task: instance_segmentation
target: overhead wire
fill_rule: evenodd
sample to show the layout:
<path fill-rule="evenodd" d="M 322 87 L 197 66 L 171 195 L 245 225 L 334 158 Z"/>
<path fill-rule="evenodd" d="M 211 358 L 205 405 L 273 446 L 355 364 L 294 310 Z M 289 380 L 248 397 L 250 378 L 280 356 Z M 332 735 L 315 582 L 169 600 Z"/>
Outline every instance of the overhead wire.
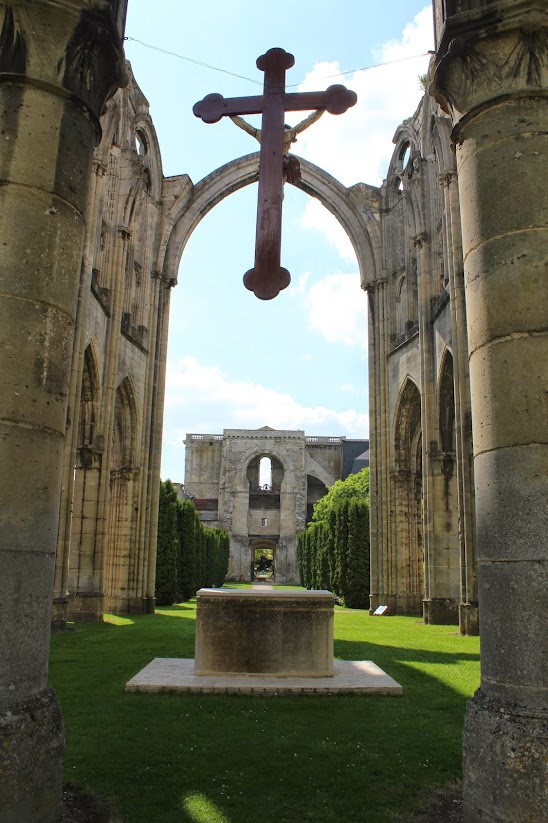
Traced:
<path fill-rule="evenodd" d="M 213 65 L 145 42 L 139 39 L 127 35 L 123 40 L 134 42 L 152 50 L 162 53 L 193 64 L 208 69 L 234 77 L 238 78 L 262 87 L 263 82 Z M 434 52 L 429 51 L 421 53 L 359 68 L 339 72 L 317 78 L 318 81 L 336 78 L 362 71 L 366 71 L 430 55 Z M 285 88 L 295 88 L 301 85 L 304 81 L 297 83 L 287 84 Z"/>

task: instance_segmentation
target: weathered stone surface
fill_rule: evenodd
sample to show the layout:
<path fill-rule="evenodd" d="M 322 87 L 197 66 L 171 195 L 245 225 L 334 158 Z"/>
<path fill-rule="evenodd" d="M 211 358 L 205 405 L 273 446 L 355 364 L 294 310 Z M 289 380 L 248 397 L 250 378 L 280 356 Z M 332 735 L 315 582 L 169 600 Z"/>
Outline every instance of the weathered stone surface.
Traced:
<path fill-rule="evenodd" d="M 372 661 L 333 661 L 333 674 L 325 677 L 293 677 L 270 675 L 242 675 L 232 674 L 196 675 L 194 659 L 156 658 L 128 682 L 125 688 L 126 692 L 212 694 L 238 694 L 268 696 L 295 695 L 304 696 L 314 696 L 335 694 L 401 696 L 404 689 Z"/>
<path fill-rule="evenodd" d="M 548 126 L 547 90 L 548 86 L 548 19 L 544 2 L 520 0 L 510 4 L 497 0 L 487 4 L 474 0 L 465 11 L 436 2 L 437 48 L 431 89 L 453 118 L 459 178 L 469 340 L 477 527 L 479 597 L 482 640 L 481 689 L 467 707 L 464 743 L 464 818 L 467 823 L 538 823 L 548 818 L 547 748 L 548 650 L 546 642 L 548 561 L 546 500 L 548 496 L 548 417 L 545 398 L 548 379 L 548 285 L 542 251 L 547 242 L 548 201 L 546 187 L 537 183 L 545 174 Z"/>
<path fill-rule="evenodd" d="M 63 776 L 62 757 L 64 742 L 63 725 L 60 707 L 52 690 L 46 689 L 37 696 L 26 700 L 9 710 L 1 709 L 0 714 L 0 820 L 4 823 L 57 823 L 60 819 L 62 804 L 61 788 Z"/>
<path fill-rule="evenodd" d="M 534 713 L 529 707 L 488 698 L 480 689 L 467 706 L 464 730 L 464 823 L 516 823 L 521 820 L 530 823 L 545 823 L 547 810 L 546 775 L 548 759 L 548 714 L 545 708 Z"/>
<path fill-rule="evenodd" d="M 0 529 L 0 775 L 0 816 L 3 823 L 54 823 L 61 815 L 63 725 L 56 699 L 46 688 L 55 550 L 59 521 L 59 498 L 79 282 L 89 177 L 99 115 L 108 96 L 125 79 L 121 41 L 123 15 L 115 21 L 109 4 L 93 2 L 50 3 L 45 0 L 21 0 L 15 4 L 0 4 L 0 108 L 2 112 L 2 139 L 0 143 L 0 405 L 0 496 L 3 514 Z"/>
<path fill-rule="evenodd" d="M 274 674 L 281 677 L 324 677 L 333 675 L 333 616 L 334 596 L 331 592 L 278 590 L 262 591 L 232 589 L 201 589 L 197 594 L 197 613 L 195 667 L 197 675 L 226 674 Z"/>

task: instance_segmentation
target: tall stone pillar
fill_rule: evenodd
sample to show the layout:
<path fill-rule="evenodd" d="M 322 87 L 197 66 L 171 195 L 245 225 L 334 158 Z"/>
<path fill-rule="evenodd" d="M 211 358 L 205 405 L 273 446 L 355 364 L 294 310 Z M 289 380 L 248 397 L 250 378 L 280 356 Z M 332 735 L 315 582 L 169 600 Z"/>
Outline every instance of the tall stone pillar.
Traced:
<path fill-rule="evenodd" d="M 99 132 L 98 118 L 105 101 L 123 79 L 125 73 L 121 43 L 126 2 L 91 0 L 20 0 L 0 3 L 0 109 L 2 120 L 0 146 L 0 708 L 0 818 L 3 823 L 52 823 L 61 817 L 63 731 L 61 713 L 53 692 L 46 687 L 55 553 L 72 346 L 84 232 L 84 216 L 93 149 Z"/>
<path fill-rule="evenodd" d="M 459 178 L 470 368 L 476 499 L 479 602 L 481 637 L 481 687 L 467 706 L 464 735 L 464 820 L 468 823 L 537 823 L 548 819 L 547 783 L 548 695 L 547 593 L 548 489 L 548 332 L 548 189 L 546 182 L 548 150 L 548 17 L 545 1 L 435 0 L 437 48 L 431 91 L 453 118 Z"/>

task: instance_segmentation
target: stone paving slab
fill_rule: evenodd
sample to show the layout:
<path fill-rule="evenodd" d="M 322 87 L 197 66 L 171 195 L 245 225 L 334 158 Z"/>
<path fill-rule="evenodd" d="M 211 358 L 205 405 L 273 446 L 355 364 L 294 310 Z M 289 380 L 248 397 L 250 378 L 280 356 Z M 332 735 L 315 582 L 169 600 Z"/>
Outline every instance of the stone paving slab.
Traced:
<path fill-rule="evenodd" d="M 219 694 L 290 695 L 351 694 L 401 696 L 404 689 L 372 661 L 334 661 L 334 677 L 289 677 L 246 675 L 217 675 L 199 676 L 194 673 L 194 659 L 156 658 L 126 684 L 125 691 L 130 692 L 171 692 L 204 694 L 211 693 Z"/>

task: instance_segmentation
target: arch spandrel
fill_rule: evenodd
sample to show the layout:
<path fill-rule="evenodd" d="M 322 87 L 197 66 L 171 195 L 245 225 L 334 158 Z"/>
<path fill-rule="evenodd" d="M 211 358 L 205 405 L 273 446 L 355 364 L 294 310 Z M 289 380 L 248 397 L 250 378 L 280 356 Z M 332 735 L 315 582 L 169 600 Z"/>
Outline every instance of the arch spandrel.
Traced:
<path fill-rule="evenodd" d="M 347 188 L 333 177 L 309 161 L 299 158 L 302 178 L 297 187 L 306 193 L 318 199 L 335 217 L 346 231 L 357 257 L 362 289 L 376 281 L 381 271 L 381 232 L 379 215 L 380 191 L 375 187 L 359 184 Z M 168 278 L 176 280 L 180 262 L 186 243 L 202 218 L 227 196 L 258 180 L 259 153 L 253 153 L 227 163 L 191 187 L 184 186 L 170 207 L 160 253 L 165 249 L 164 272 Z"/>

